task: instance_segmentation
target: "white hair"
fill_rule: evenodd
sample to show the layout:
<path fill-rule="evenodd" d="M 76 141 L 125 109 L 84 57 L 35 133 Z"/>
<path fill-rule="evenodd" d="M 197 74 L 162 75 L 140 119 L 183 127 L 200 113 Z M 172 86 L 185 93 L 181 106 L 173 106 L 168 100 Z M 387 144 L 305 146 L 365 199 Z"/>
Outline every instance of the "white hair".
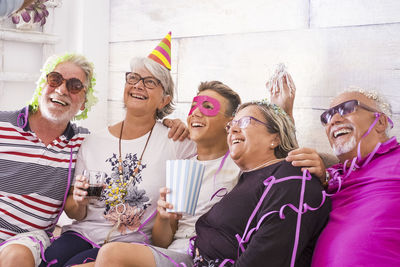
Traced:
<path fill-rule="evenodd" d="M 351 86 L 343 91 L 342 93 L 348 93 L 357 92 L 374 101 L 375 104 L 377 109 L 384 114 L 389 118 L 391 119 L 392 115 L 392 109 L 391 105 L 383 95 L 377 91 L 373 90 L 366 90 L 362 88 L 358 87 Z M 391 130 L 390 124 L 388 124 L 388 126 L 385 131 L 387 135 L 388 135 L 390 128 Z"/>

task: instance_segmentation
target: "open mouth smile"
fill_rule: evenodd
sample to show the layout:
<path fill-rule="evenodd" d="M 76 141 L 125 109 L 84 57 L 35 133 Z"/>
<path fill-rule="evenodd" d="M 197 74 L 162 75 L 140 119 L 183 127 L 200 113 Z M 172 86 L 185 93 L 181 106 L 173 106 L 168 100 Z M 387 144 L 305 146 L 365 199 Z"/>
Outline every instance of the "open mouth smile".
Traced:
<path fill-rule="evenodd" d="M 197 122 L 194 122 L 190 124 L 192 128 L 193 126 L 193 128 L 204 127 L 205 125 L 205 124 Z"/>
<path fill-rule="evenodd" d="M 142 95 L 131 93 L 129 95 L 134 98 L 141 100 L 146 100 L 149 98 L 147 97 Z"/>
<path fill-rule="evenodd" d="M 66 106 L 69 104 L 65 102 L 55 98 L 50 98 L 50 99 L 52 103 L 56 103 L 62 105 L 62 106 Z"/>

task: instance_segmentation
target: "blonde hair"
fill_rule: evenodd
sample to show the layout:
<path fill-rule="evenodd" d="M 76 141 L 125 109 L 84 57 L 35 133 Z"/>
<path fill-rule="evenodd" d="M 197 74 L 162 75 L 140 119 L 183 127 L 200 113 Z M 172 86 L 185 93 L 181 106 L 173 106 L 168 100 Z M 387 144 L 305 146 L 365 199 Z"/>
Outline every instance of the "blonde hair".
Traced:
<path fill-rule="evenodd" d="M 290 118 L 278 105 L 272 104 L 267 101 L 263 100 L 264 101 L 258 101 L 248 102 L 243 104 L 238 107 L 237 112 L 249 106 L 253 106 L 257 107 L 262 114 L 266 121 L 266 128 L 268 133 L 273 134 L 277 134 L 280 141 L 278 146 L 274 148 L 274 153 L 277 158 L 283 158 L 287 156 L 289 152 L 299 147 L 296 137 L 295 131 L 295 127 L 293 122 Z"/>

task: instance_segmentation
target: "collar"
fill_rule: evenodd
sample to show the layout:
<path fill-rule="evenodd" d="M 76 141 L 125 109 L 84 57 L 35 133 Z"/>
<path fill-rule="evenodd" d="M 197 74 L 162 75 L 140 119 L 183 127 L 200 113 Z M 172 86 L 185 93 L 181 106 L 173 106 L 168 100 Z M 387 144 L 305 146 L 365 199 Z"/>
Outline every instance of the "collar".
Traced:
<path fill-rule="evenodd" d="M 30 129 L 29 121 L 28 119 L 31 111 L 31 107 L 29 105 L 28 107 L 24 107 L 20 110 L 19 111 L 17 119 L 18 120 L 23 124 L 23 121 L 21 120 L 27 120 L 24 128 L 21 128 L 26 132 L 32 132 L 31 127 Z M 77 132 L 75 124 L 73 124 L 70 122 L 69 121 L 66 128 L 64 131 L 61 136 L 65 136 L 67 140 L 71 140 Z M 28 109 L 28 114 L 26 114 L 26 112 Z"/>
<path fill-rule="evenodd" d="M 364 168 L 368 168 L 369 163 L 380 155 L 387 154 L 395 150 L 400 148 L 400 144 L 399 144 L 394 136 L 387 141 L 383 143 L 379 143 L 375 146 L 378 147 L 371 152 L 365 157 L 359 161 L 355 160 L 358 158 L 353 158 L 353 160 L 349 160 L 350 166 L 345 168 L 344 164 L 342 163 L 337 164 L 327 169 L 327 170 L 332 178 L 329 181 L 329 191 L 338 190 L 335 192 L 339 192 L 341 188 L 341 185 L 344 181 L 354 170 Z"/>

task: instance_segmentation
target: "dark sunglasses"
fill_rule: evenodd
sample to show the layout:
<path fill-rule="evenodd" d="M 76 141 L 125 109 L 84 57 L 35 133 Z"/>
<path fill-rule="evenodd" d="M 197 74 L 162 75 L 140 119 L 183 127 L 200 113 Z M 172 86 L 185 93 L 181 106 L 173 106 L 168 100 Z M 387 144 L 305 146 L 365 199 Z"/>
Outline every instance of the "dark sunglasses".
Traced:
<path fill-rule="evenodd" d="M 83 84 L 80 80 L 76 78 L 64 79 L 62 75 L 60 73 L 56 72 L 50 72 L 47 76 L 47 84 L 51 86 L 52 87 L 59 87 L 65 80 L 66 82 L 66 87 L 70 93 L 75 94 L 79 93 L 79 92 L 86 87 Z"/>
<path fill-rule="evenodd" d="M 360 107 L 368 111 L 372 112 L 376 112 L 380 113 L 380 112 L 362 103 L 357 100 L 349 100 L 331 108 L 327 110 L 321 114 L 320 119 L 322 124 L 325 125 L 330 122 L 333 116 L 337 113 L 338 113 L 342 116 L 349 114 L 355 111 L 356 107 Z"/>

